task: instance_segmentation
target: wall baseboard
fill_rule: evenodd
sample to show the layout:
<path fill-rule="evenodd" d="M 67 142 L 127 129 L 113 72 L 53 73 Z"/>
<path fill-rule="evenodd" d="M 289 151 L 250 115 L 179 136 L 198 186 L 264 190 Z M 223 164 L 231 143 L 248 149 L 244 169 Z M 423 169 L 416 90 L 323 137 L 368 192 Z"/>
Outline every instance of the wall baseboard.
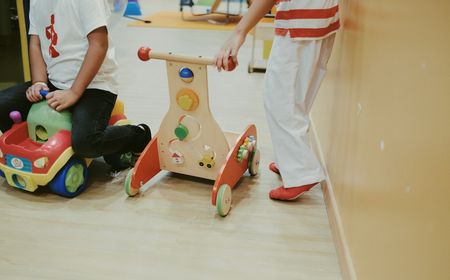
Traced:
<path fill-rule="evenodd" d="M 346 237 L 336 197 L 333 190 L 333 186 L 327 170 L 327 166 L 320 141 L 313 121 L 311 118 L 311 140 L 313 148 L 318 156 L 325 170 L 326 176 L 326 181 L 321 183 L 322 190 L 327 210 L 328 217 L 337 253 L 343 279 L 350 280 L 357 280 L 357 278 Z"/>

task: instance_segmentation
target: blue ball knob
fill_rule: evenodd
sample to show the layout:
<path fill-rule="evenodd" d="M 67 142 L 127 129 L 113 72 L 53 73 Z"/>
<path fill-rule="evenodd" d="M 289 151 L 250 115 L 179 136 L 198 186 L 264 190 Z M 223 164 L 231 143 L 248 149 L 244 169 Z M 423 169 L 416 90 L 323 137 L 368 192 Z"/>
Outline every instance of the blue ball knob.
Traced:
<path fill-rule="evenodd" d="M 191 83 L 192 82 L 194 78 L 194 74 L 193 74 L 192 70 L 186 67 L 179 69 L 179 76 L 183 81 L 187 83 Z"/>

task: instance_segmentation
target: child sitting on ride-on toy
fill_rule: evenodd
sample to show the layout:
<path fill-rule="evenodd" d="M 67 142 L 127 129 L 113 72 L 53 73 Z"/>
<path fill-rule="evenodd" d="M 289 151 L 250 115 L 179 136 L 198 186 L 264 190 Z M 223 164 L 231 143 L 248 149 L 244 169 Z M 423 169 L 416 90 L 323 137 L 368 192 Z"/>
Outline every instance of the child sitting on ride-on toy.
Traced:
<path fill-rule="evenodd" d="M 11 128 L 13 121 L 8 115 L 13 111 L 19 111 L 23 116 L 27 116 L 33 104 L 44 99 L 40 94 L 41 90 L 51 91 L 46 95 L 46 105 L 58 112 L 68 110 L 71 114 L 71 129 L 63 128 L 62 131 L 70 131 L 70 145 L 79 163 L 75 164 L 79 170 L 86 162 L 83 158 L 93 158 L 105 155 L 123 154 L 129 152 L 140 153 L 151 139 L 150 129 L 144 124 L 137 126 L 130 125 L 110 126 L 110 118 L 117 99 L 117 85 L 115 77 L 117 67 L 113 55 L 112 47 L 109 43 L 107 20 L 110 12 L 106 1 L 78 1 L 62 0 L 58 1 L 44 0 L 32 1 L 30 7 L 30 38 L 29 51 L 31 67 L 32 81 L 5 90 L 0 92 L 0 130 L 8 136 L 6 132 Z M 30 152 L 36 147 L 54 149 L 57 141 L 51 137 L 62 132 L 60 130 L 48 131 L 42 125 L 31 128 L 24 124 L 16 129 L 22 131 L 19 138 L 12 137 L 2 143 L 11 144 L 16 140 L 18 145 L 25 144 Z M 13 182 L 15 186 L 27 189 L 27 172 L 33 172 L 50 161 L 50 156 L 37 162 L 26 162 L 19 155 L 10 155 L 0 150 L 0 167 L 5 166 L 23 172 L 13 178 L 4 171 L 9 183 Z M 44 139 L 39 138 L 38 132 L 46 131 Z M 63 195 L 70 196 L 77 192 L 71 192 Z M 47 125 L 55 123 L 49 119 Z"/>

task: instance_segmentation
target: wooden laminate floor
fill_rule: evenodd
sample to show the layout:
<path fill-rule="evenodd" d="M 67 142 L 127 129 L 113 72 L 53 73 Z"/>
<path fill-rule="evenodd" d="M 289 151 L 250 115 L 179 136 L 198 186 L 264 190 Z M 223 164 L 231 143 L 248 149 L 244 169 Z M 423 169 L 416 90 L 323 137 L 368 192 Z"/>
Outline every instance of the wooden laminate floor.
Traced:
<path fill-rule="evenodd" d="M 164 172 L 157 176 L 138 197 L 128 198 L 123 189 L 124 173 L 112 174 L 101 160 L 94 161 L 90 168 L 90 187 L 75 199 L 61 198 L 43 189 L 35 193 L 27 193 L 10 187 L 0 178 L 0 279 L 10 280 L 21 279 L 254 279 L 341 279 L 340 272 L 321 190 L 317 187 L 295 202 L 287 203 L 272 201 L 268 198 L 268 190 L 280 184 L 279 178 L 268 171 L 267 166 L 273 158 L 270 137 L 265 118 L 261 95 L 263 84 L 263 74 L 247 74 L 247 64 L 250 58 L 250 36 L 240 52 L 240 65 L 235 72 L 221 73 L 209 68 L 209 83 L 211 110 L 223 130 L 241 132 L 249 122 L 257 125 L 262 156 L 260 174 L 255 179 L 246 175 L 233 191 L 233 209 L 226 218 L 219 217 L 210 202 L 212 182 Z M 111 31 L 120 65 L 120 97 L 125 103 L 128 117 L 138 123 L 145 122 L 156 132 L 168 106 L 168 89 L 165 64 L 160 61 L 140 62 L 135 55 L 139 46 L 148 45 L 157 50 L 195 55 L 212 56 L 229 33 L 220 31 L 132 28 L 126 27 L 127 19 L 119 19 Z M 142 10 L 146 14 L 163 9 L 178 9 L 178 0 L 141 1 Z"/>

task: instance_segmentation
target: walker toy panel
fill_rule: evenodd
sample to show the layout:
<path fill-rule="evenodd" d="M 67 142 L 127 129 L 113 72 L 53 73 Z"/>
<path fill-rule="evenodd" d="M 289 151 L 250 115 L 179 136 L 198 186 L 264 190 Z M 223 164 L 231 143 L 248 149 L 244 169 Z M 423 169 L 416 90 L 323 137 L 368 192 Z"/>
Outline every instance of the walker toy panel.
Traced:
<path fill-rule="evenodd" d="M 207 82 L 207 69 L 205 65 L 167 61 L 167 70 L 169 82 L 170 106 L 168 111 L 161 124 L 158 134 L 158 147 L 161 169 L 193 176 L 214 180 L 226 159 L 229 149 L 227 141 L 224 134 L 212 115 L 209 106 Z"/>

